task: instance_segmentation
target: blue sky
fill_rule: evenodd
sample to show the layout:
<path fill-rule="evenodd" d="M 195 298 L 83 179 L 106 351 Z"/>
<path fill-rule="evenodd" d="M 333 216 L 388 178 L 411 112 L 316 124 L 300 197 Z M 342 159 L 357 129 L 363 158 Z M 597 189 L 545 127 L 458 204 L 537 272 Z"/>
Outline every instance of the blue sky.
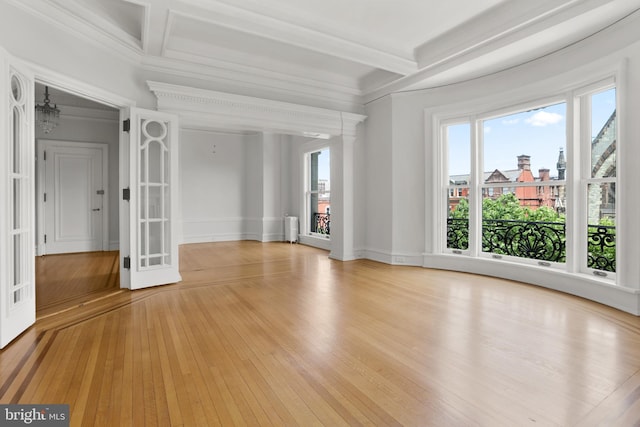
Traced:
<path fill-rule="evenodd" d="M 485 149 L 484 155 L 485 159 L 484 171 L 517 169 L 517 156 L 523 154 L 531 155 L 531 169 L 537 177 L 539 168 L 549 168 L 551 176 L 557 176 L 556 164 L 561 146 L 566 153 L 566 104 L 562 103 L 535 110 L 503 116 L 485 121 L 484 125 Z M 450 148 L 449 165 L 449 175 L 470 174 L 470 125 L 449 126 L 449 144 Z M 615 88 L 592 96 L 592 137 L 596 136 L 615 108 Z M 329 149 L 323 149 L 318 157 L 319 179 L 330 179 L 330 162 Z"/>
<path fill-rule="evenodd" d="M 330 180 L 330 152 L 328 148 L 321 150 L 320 154 L 318 157 L 318 178 L 323 179 Z"/>
<path fill-rule="evenodd" d="M 523 154 L 531 156 L 531 168 L 536 177 L 540 168 L 549 168 L 551 176 L 557 176 L 556 165 L 560 147 L 564 150 L 566 158 L 566 104 L 562 103 L 539 109 L 507 115 L 484 121 L 484 171 L 517 169 L 517 156 Z M 449 175 L 468 174 L 470 170 L 470 126 L 466 125 L 449 126 Z M 592 137 L 596 136 L 615 108 L 615 88 L 592 96 Z"/>

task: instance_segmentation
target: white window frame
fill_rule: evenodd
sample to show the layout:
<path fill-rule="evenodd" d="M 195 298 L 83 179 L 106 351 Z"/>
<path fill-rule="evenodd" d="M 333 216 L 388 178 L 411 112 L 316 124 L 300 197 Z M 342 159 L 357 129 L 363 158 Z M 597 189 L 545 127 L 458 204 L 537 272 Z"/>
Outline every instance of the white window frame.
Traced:
<path fill-rule="evenodd" d="M 578 205 L 582 214 L 577 216 L 578 225 L 582 230 L 586 230 L 588 226 L 588 184 L 613 183 L 619 189 L 619 161 L 620 155 L 618 151 L 620 147 L 620 91 L 619 84 L 613 76 L 579 88 L 574 93 L 574 101 L 575 117 L 579 117 L 579 128 L 575 140 L 580 150 L 580 175 L 575 177 L 579 184 L 579 191 L 577 191 Z M 592 115 L 591 96 L 613 88 L 616 90 L 616 176 L 612 178 L 592 178 L 590 157 L 591 153 L 591 123 Z M 611 280 L 616 280 L 616 272 L 604 272 L 587 266 L 588 262 L 586 249 L 588 244 L 588 234 L 580 234 L 575 242 L 581 250 L 577 250 L 578 261 L 577 268 L 579 272 L 593 275 Z M 619 229 L 620 222 L 618 212 L 620 212 L 618 200 L 616 200 L 616 252 L 619 252 L 619 237 L 621 233 Z M 619 269 L 618 262 L 620 257 L 616 256 L 616 271 Z"/>
<path fill-rule="evenodd" d="M 458 111 L 449 114 L 436 112 L 431 115 L 432 134 L 434 139 L 433 161 L 434 173 L 434 193 L 439 195 L 435 205 L 436 217 L 434 222 L 434 253 L 460 255 L 495 261 L 507 261 L 574 273 L 588 274 L 607 281 L 616 281 L 616 273 L 604 272 L 587 267 L 587 232 L 578 230 L 587 230 L 587 185 L 598 181 L 615 182 L 617 191 L 620 193 L 619 172 L 620 144 L 616 147 L 616 178 L 590 178 L 591 109 L 588 103 L 591 95 L 612 88 L 616 88 L 617 141 L 620 141 L 620 94 L 623 90 L 618 70 L 601 79 L 592 79 L 592 83 L 578 85 L 560 90 L 554 95 L 542 98 L 525 97 L 507 107 L 499 105 L 499 100 L 486 104 L 471 105 L 467 103 L 456 106 L 449 111 Z M 483 253 L 481 242 L 482 216 L 482 192 L 485 188 L 497 186 L 482 183 L 483 147 L 483 120 L 558 103 L 566 103 L 566 155 L 568 167 L 564 183 L 567 203 L 565 216 L 566 244 L 566 263 L 542 262 L 525 258 L 506 256 L 495 257 L 490 253 Z M 470 150 L 471 157 L 469 191 L 469 248 L 465 250 L 447 248 L 448 193 L 456 185 L 449 184 L 447 126 L 469 123 L 471 130 Z M 620 205 L 616 199 L 616 251 L 620 249 Z M 530 183 L 512 183 L 509 187 L 530 186 L 537 185 Z M 620 270 L 619 257 L 616 261 L 616 271 Z"/>
<path fill-rule="evenodd" d="M 324 241 L 329 243 L 331 239 L 331 234 L 328 235 L 311 231 L 310 209 L 311 197 L 311 154 L 325 149 L 331 151 L 331 147 L 329 141 L 325 140 L 315 140 L 305 144 L 302 148 L 302 163 L 303 201 L 300 222 L 302 235 L 308 237 Z"/>

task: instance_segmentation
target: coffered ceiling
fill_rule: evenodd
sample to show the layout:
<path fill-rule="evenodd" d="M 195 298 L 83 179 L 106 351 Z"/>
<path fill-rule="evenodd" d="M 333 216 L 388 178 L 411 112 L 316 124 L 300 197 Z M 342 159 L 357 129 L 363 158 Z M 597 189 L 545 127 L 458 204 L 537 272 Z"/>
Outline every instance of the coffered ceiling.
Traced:
<path fill-rule="evenodd" d="M 490 73 L 552 52 L 597 32 L 640 8 L 640 0 L 458 0 L 450 2 L 427 0 L 81 0 L 9 0 L 13 4 L 70 31 L 79 31 L 95 42 L 112 49 L 152 71 L 198 77 L 230 86 L 261 87 L 273 92 L 299 93 L 305 97 L 328 97 L 345 103 L 362 104 L 390 92 L 427 87 Z"/>

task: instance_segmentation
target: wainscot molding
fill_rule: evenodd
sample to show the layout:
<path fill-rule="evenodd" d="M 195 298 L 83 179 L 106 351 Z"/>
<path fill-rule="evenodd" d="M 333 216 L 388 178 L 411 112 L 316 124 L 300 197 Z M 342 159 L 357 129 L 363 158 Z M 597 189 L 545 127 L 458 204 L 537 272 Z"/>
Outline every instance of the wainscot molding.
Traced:
<path fill-rule="evenodd" d="M 244 225 L 244 218 L 240 217 L 230 217 L 224 218 L 187 219 L 182 221 L 182 228 L 183 232 L 182 243 L 198 243 L 224 241 L 246 240 Z"/>
<path fill-rule="evenodd" d="M 635 315 L 640 315 L 640 290 L 618 285 L 582 274 L 574 274 L 556 270 L 546 270 L 542 268 L 513 262 L 473 258 L 459 255 L 439 254 L 425 254 L 423 267 L 429 268 L 449 270 L 490 276 L 502 278 L 544 287 L 598 302 Z"/>
<path fill-rule="evenodd" d="M 255 240 L 265 242 L 284 241 L 284 221 L 283 217 L 263 217 L 265 218 L 256 217 L 254 218 L 245 218 L 244 221 L 246 233 L 251 236 L 248 240 Z"/>
<path fill-rule="evenodd" d="M 158 110 L 179 115 L 182 128 L 199 128 L 249 130 L 306 136 L 327 139 L 333 136 L 355 136 L 357 124 L 367 119 L 364 115 L 259 98 L 157 82 L 147 81 L 148 86 L 157 98 Z"/>
<path fill-rule="evenodd" d="M 193 219 L 183 220 L 182 225 L 183 234 L 181 244 L 215 242 L 231 241 L 252 240 L 264 242 L 284 241 L 283 224 L 283 218 L 259 218 L 229 217 L 227 218 L 213 218 Z"/>

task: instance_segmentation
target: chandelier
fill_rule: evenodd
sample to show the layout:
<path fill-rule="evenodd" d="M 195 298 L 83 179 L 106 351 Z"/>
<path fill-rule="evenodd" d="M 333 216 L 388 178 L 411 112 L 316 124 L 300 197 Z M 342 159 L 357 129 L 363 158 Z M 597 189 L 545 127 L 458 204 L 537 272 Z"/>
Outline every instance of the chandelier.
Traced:
<path fill-rule="evenodd" d="M 48 86 L 45 86 L 45 92 L 44 105 L 35 105 L 36 118 L 36 122 L 43 130 L 46 135 L 59 124 L 60 111 L 55 104 L 52 108 L 50 104 Z"/>

